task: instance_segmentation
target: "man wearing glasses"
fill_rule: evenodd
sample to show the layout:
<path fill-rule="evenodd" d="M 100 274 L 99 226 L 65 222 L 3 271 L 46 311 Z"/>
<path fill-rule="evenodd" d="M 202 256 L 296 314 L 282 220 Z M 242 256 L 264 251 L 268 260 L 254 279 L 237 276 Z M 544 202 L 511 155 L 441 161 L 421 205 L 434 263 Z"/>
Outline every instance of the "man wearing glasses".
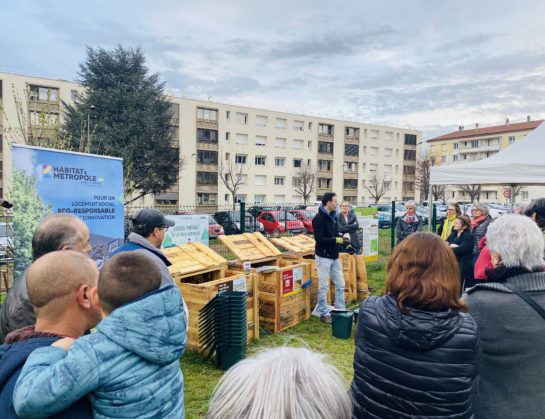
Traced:
<path fill-rule="evenodd" d="M 160 249 L 166 233 L 169 227 L 173 227 L 175 222 L 165 217 L 163 213 L 156 209 L 148 208 L 138 212 L 135 217 L 131 219 L 131 232 L 125 244 L 114 251 L 112 255 L 125 251 L 135 251 L 147 255 L 152 258 L 161 271 L 162 282 L 161 286 L 170 285 L 175 285 L 174 281 L 168 270 L 171 263 Z"/>

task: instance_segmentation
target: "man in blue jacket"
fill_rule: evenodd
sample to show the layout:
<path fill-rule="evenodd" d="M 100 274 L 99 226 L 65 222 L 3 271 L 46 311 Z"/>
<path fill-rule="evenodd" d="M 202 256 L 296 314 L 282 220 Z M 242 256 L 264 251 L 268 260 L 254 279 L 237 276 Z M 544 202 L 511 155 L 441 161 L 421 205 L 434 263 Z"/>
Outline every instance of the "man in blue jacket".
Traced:
<path fill-rule="evenodd" d="M 312 222 L 316 244 L 315 247 L 315 255 L 317 263 L 317 270 L 319 279 L 317 305 L 317 309 L 320 316 L 321 321 L 331 324 L 331 317 L 328 313 L 328 309 L 326 301 L 326 296 L 329 285 L 330 277 L 335 286 L 335 307 L 341 309 L 346 309 L 344 294 L 345 284 L 342 272 L 342 268 L 339 259 L 339 254 L 338 245 L 343 244 L 343 240 L 338 233 L 337 221 L 335 217 L 335 210 L 337 206 L 337 198 L 335 193 L 324 193 L 322 200 L 322 204 L 319 209 Z"/>
<path fill-rule="evenodd" d="M 94 262 L 83 254 L 73 251 L 59 252 L 39 269 L 33 271 L 34 278 L 30 278 L 28 292 L 30 296 L 36 296 L 32 299 L 36 312 L 36 324 L 13 332 L 7 335 L 5 344 L 0 346 L 0 417 L 4 419 L 17 418 L 12 402 L 15 384 L 30 353 L 41 347 L 47 346 L 64 337 L 79 337 L 97 324 L 100 319 L 100 308 L 91 301 L 91 293 L 97 286 L 99 272 Z M 91 405 L 87 397 L 84 397 L 53 417 L 60 418 L 92 418 Z"/>

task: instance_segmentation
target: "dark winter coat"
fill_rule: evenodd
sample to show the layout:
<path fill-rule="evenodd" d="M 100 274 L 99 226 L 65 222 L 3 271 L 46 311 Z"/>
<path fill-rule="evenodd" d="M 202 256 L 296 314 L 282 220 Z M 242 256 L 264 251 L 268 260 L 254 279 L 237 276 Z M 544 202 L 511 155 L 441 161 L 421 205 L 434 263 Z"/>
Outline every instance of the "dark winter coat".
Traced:
<path fill-rule="evenodd" d="M 492 282 L 478 282 L 464 297 L 479 329 L 481 339 L 482 353 L 480 357 L 478 394 L 479 399 L 475 416 L 480 419 L 501 419 L 505 418 L 530 419 L 545 417 L 544 397 L 545 393 L 545 320 L 521 298 L 502 284 L 509 283 L 524 291 L 541 306 L 545 309 L 545 272 L 517 273 L 517 268 L 512 268 L 501 278 L 496 278 L 497 269 L 490 271 L 487 280 Z"/>
<path fill-rule="evenodd" d="M 474 276 L 474 270 L 472 261 L 473 255 L 474 235 L 468 230 L 464 230 L 458 238 L 458 232 L 453 231 L 446 241 L 450 244 L 455 244 L 459 247 L 451 248 L 457 259 L 460 266 L 461 275 L 461 279 L 467 281 L 468 283 L 472 281 Z"/>
<path fill-rule="evenodd" d="M 416 219 L 414 223 L 407 223 L 404 219 L 405 215 L 399 218 L 396 222 L 396 235 L 399 243 L 408 236 L 413 233 L 418 231 L 422 231 L 423 225 L 423 221 L 421 217 L 415 214 Z"/>
<path fill-rule="evenodd" d="M 13 286 L 10 290 L 6 299 L 0 308 L 0 344 L 3 343 L 8 333 L 36 323 L 33 305 L 28 296 L 26 284 L 26 269 L 15 282 Z"/>
<path fill-rule="evenodd" d="M 472 234 L 473 232 L 474 238 L 473 255 L 477 255 L 479 253 L 479 249 L 478 245 L 480 241 L 486 234 L 489 225 L 492 220 L 490 217 L 488 217 L 482 221 L 476 226 L 472 229 Z"/>
<path fill-rule="evenodd" d="M 360 249 L 361 245 L 358 234 L 359 226 L 356 215 L 352 213 L 348 213 L 347 220 L 342 213 L 337 214 L 338 232 L 342 234 L 349 233 L 351 240 L 351 244 L 356 250 Z"/>
<path fill-rule="evenodd" d="M 326 210 L 321 205 L 318 212 L 314 217 L 312 221 L 315 243 L 315 255 L 320 257 L 332 259 L 337 259 L 339 255 L 338 245 L 336 243 L 336 238 L 339 237 L 338 232 L 337 221 L 333 214 L 328 214 Z"/>
<path fill-rule="evenodd" d="M 451 310 L 442 312 L 434 312 L 412 309 L 409 314 L 402 314 L 393 296 L 388 294 L 382 297 L 370 297 L 361 305 L 356 328 L 356 345 L 354 365 L 354 377 L 351 388 L 354 408 L 352 418 L 422 418 L 426 417 L 443 418 L 471 418 L 474 410 L 477 369 L 477 359 L 479 340 L 476 325 L 470 315 Z"/>

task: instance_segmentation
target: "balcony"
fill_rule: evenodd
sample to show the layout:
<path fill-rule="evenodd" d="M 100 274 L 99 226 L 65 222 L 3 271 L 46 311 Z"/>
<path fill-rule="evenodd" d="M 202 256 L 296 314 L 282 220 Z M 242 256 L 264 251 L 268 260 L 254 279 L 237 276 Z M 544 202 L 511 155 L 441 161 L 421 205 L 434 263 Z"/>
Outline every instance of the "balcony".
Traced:
<path fill-rule="evenodd" d="M 202 142 L 198 142 L 197 140 L 197 150 L 207 151 L 209 150 L 213 151 L 217 151 L 218 149 L 218 144 L 216 143 Z"/>
<path fill-rule="evenodd" d="M 201 119 L 197 119 L 196 127 L 198 128 L 209 129 L 213 129 L 217 130 L 218 128 L 218 123 L 216 119 L 216 121 L 210 120 Z"/>
<path fill-rule="evenodd" d="M 353 144 L 358 145 L 359 143 L 359 137 L 353 136 L 346 136 L 345 134 L 345 144 Z"/>
<path fill-rule="evenodd" d="M 359 156 L 355 155 L 357 156 L 349 155 L 345 155 L 344 158 L 345 161 L 348 162 L 353 162 L 358 163 L 359 161 Z"/>
<path fill-rule="evenodd" d="M 356 171 L 352 171 L 348 172 L 344 172 L 343 176 L 345 180 L 346 179 L 358 179 L 358 172 Z"/>
<path fill-rule="evenodd" d="M 197 170 L 201 171 L 214 172 L 218 172 L 218 164 L 205 163 L 201 163 L 197 162 Z"/>
<path fill-rule="evenodd" d="M 196 192 L 201 193 L 217 193 L 218 189 L 218 185 L 201 185 L 197 184 L 196 187 Z"/>

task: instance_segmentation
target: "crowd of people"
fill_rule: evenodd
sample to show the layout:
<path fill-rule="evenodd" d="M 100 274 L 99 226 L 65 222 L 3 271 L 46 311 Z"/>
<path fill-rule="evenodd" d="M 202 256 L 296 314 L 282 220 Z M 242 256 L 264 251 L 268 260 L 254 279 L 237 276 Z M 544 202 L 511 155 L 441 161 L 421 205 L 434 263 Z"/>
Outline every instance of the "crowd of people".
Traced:
<path fill-rule="evenodd" d="M 221 378 L 210 401 L 206 418 L 413 418 L 420 417 L 465 418 L 540 418 L 545 387 L 541 364 L 545 365 L 540 343 L 545 333 L 545 199 L 533 201 L 520 215 L 504 215 L 492 221 L 484 205 L 474 205 L 471 219 L 461 214 L 458 204 L 451 203 L 437 234 L 425 233 L 412 201 L 398 224 L 398 242 L 388 262 L 384 296 L 371 296 L 361 304 L 356 329 L 353 378 L 351 386 L 327 357 L 304 348 L 283 347 L 265 350 L 236 364 Z M 88 227 L 74 215 L 60 214 L 46 217 L 37 228 L 32 240 L 33 261 L 13 286 L 0 310 L 0 418 L 30 417 L 101 418 L 139 417 L 184 418 L 184 382 L 179 362 L 186 345 L 188 310 L 167 268 L 170 263 L 160 249 L 166 230 L 174 223 L 157 210 L 145 209 L 134 217 L 128 241 L 99 269 L 87 255 L 90 250 Z M 319 211 L 313 220 L 319 281 L 317 306 L 322 322 L 331 323 L 326 297 L 330 279 L 335 284 L 335 308 L 345 310 L 344 285 L 338 250 L 352 243 L 355 220 L 343 202 L 338 215 L 336 194 L 325 194 Z"/>

